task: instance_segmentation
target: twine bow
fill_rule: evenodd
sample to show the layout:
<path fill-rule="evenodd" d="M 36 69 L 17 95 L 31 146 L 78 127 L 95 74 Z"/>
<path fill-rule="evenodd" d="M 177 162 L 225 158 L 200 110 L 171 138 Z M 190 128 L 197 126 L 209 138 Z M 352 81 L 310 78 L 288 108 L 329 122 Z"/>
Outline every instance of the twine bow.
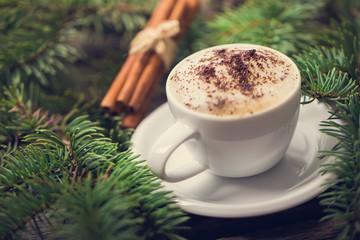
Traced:
<path fill-rule="evenodd" d="M 170 69 L 172 62 L 176 55 L 177 45 L 175 41 L 171 38 L 180 32 L 180 24 L 178 20 L 169 20 L 162 23 L 156 28 L 146 28 L 137 34 L 130 44 L 130 54 L 141 53 L 145 52 L 149 50 L 153 50 L 160 56 L 164 63 L 166 69 Z"/>

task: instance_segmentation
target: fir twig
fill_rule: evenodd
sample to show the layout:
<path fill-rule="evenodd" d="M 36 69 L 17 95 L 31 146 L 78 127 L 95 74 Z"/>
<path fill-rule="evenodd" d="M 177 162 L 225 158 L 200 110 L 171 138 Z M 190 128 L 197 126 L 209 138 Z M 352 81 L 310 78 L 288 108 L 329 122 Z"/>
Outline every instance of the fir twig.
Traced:
<path fill-rule="evenodd" d="M 316 42 L 311 32 L 314 27 L 314 17 L 324 5 L 323 1 L 305 1 L 298 0 L 294 1 L 284 0 L 274 0 L 264 1 L 257 0 L 253 1 L 247 1 L 242 5 L 235 9 L 227 9 L 221 14 L 217 14 L 215 18 L 209 22 L 206 26 L 209 33 L 203 35 L 206 36 L 198 41 L 198 45 L 202 48 L 207 46 L 239 42 L 257 44 L 271 47 L 287 54 L 292 54 L 297 52 L 301 49 L 306 49 L 309 44 Z"/>
<path fill-rule="evenodd" d="M 184 214 L 175 204 L 168 192 L 162 191 L 159 183 L 146 166 L 141 165 L 141 161 L 136 160 L 137 156 L 133 156 L 130 150 L 123 152 L 118 152 L 118 146 L 102 134 L 98 123 L 87 120 L 87 116 L 81 116 L 68 123 L 61 138 L 52 131 L 44 129 L 40 129 L 24 138 L 30 144 L 25 148 L 17 151 L 13 154 L 7 154 L 0 169 L 0 212 L 0 223 L 7 223 L 0 226 L 0 237 L 12 236 L 31 219 L 49 209 L 52 213 L 51 223 L 54 227 L 54 235 L 77 239 L 132 239 L 136 238 L 153 239 L 182 239 L 178 233 L 185 228 L 181 225 L 187 218 Z M 58 223 L 64 223 L 64 219 L 68 219 L 66 223 L 58 227 Z"/>
<path fill-rule="evenodd" d="M 331 106 L 327 103 L 333 101 L 343 100 L 347 99 L 348 95 L 353 94 L 356 90 L 358 86 L 355 81 L 351 79 L 349 80 L 346 73 L 338 72 L 335 68 L 330 71 L 326 74 L 322 74 L 318 68 L 315 69 L 316 73 L 314 76 L 308 67 L 306 70 L 301 71 L 302 76 L 305 81 L 302 88 L 303 94 L 313 98 L 316 98 Z"/>
<path fill-rule="evenodd" d="M 332 219 L 341 219 L 347 221 L 340 236 L 341 239 L 357 239 L 360 235 L 359 224 L 360 226 L 360 121 L 360 104 L 358 94 L 353 94 L 342 104 L 337 104 L 337 111 L 332 113 L 336 119 L 343 121 L 343 125 L 332 120 L 324 121 L 321 125 L 323 132 L 338 139 L 339 143 L 336 149 L 329 151 L 323 152 L 323 156 L 334 157 L 337 159 L 332 163 L 328 163 L 322 166 L 321 172 L 328 172 L 336 174 L 337 178 L 326 183 L 328 191 L 322 194 L 320 204 L 326 206 L 325 212 L 327 215 L 321 220 Z"/>

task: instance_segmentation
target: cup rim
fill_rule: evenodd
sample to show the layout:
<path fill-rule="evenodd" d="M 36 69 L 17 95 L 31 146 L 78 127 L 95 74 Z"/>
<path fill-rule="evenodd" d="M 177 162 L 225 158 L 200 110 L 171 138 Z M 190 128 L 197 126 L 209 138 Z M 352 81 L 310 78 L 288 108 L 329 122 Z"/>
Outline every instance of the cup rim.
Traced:
<path fill-rule="evenodd" d="M 170 72 L 168 75 L 165 88 L 166 88 L 166 95 L 169 103 L 170 101 L 172 105 L 175 105 L 179 109 L 180 109 L 187 114 L 192 115 L 204 120 L 223 121 L 233 121 L 241 119 L 249 119 L 262 116 L 274 111 L 286 104 L 300 92 L 301 86 L 301 77 L 300 72 L 297 66 L 293 60 L 289 57 L 283 53 L 271 48 L 264 46 L 254 44 L 242 43 L 234 43 L 232 44 L 228 44 L 218 45 L 203 49 L 192 54 L 183 59 L 179 62 L 176 65 Z M 242 46 L 258 48 L 260 47 L 267 50 L 274 51 L 282 57 L 288 60 L 290 64 L 294 66 L 297 73 L 298 79 L 298 83 L 296 87 L 291 91 L 289 95 L 280 102 L 270 107 L 252 114 L 241 116 L 243 115 L 228 115 L 222 116 L 205 113 L 196 111 L 188 108 L 174 99 L 176 98 L 170 94 L 169 87 L 169 78 L 173 75 L 177 68 L 187 60 L 195 55 L 200 54 L 201 52 L 224 47 L 237 46 Z"/>

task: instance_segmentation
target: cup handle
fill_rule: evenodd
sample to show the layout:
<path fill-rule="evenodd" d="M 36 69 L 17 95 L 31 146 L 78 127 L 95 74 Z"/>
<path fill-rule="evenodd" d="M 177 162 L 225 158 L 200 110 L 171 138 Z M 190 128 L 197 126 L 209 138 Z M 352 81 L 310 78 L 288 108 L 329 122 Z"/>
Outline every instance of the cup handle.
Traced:
<path fill-rule="evenodd" d="M 184 180 L 194 176 L 198 174 L 207 169 L 206 167 L 202 165 L 198 162 L 194 160 L 180 166 L 174 171 L 168 174 L 166 173 L 165 169 L 167 162 L 174 151 L 183 143 L 191 138 L 195 138 L 198 134 L 195 130 L 187 126 L 180 121 L 177 121 L 160 136 L 155 142 L 150 149 L 148 155 L 147 159 L 147 163 L 153 173 L 158 177 L 168 182 L 176 182 Z"/>

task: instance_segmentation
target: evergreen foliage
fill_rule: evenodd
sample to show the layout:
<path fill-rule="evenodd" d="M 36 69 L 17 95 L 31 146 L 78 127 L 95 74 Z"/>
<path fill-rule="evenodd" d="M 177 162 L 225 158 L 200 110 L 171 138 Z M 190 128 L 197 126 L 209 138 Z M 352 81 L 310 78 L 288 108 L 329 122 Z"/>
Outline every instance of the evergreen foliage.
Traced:
<path fill-rule="evenodd" d="M 71 109 L 58 106 L 71 106 L 80 96 L 70 89 L 74 88 L 74 79 L 70 70 L 73 63 L 86 58 L 86 53 L 72 43 L 89 38 L 94 31 L 98 37 L 96 41 L 109 32 L 115 32 L 126 43 L 143 27 L 155 1 L 151 1 L 145 6 L 144 4 L 138 5 L 144 7 L 130 7 L 135 5 L 128 5 L 127 1 L 103 1 L 86 0 L 80 1 L 75 0 L 41 1 L 1 0 L 0 5 L 0 83 L 8 85 L 23 83 L 25 86 L 27 98 L 32 100 L 34 106 L 41 106 L 65 113 Z"/>
<path fill-rule="evenodd" d="M 358 239 L 360 235 L 360 165 L 359 158 L 360 154 L 359 143 L 360 118 L 359 85 L 359 64 L 358 60 L 360 55 L 359 46 L 360 27 L 359 16 L 360 4 L 355 1 L 348 1 L 345 5 L 339 8 L 339 20 L 333 20 L 329 27 L 325 29 L 319 39 L 318 47 L 311 47 L 300 55 L 294 56 L 304 80 L 302 88 L 304 94 L 314 99 L 319 99 L 329 106 L 331 117 L 321 124 L 321 131 L 336 138 L 339 142 L 331 151 L 322 151 L 322 157 L 332 157 L 336 160 L 332 163 L 324 164 L 321 168 L 322 173 L 333 173 L 338 177 L 328 181 L 325 185 L 327 191 L 320 195 L 320 204 L 326 206 L 324 219 L 340 219 L 346 222 L 338 239 Z"/>
<path fill-rule="evenodd" d="M 78 239 L 179 239 L 187 217 L 176 205 L 170 194 L 162 189 L 159 182 L 139 158 L 131 153 L 130 141 L 132 130 L 120 128 L 122 116 L 111 116 L 101 112 L 96 97 L 100 97 L 105 93 L 99 91 L 99 85 L 108 86 L 117 72 L 128 50 L 128 44 L 134 34 L 144 26 L 156 1 L 104 0 L 0 0 L 0 128 L 0 238 L 17 239 L 29 233 L 35 233 L 42 239 L 47 236 Z M 359 64 L 360 2 L 352 0 L 323 0 L 314 2 L 306 0 L 249 0 L 233 8 L 225 7 L 213 18 L 199 17 L 180 46 L 182 54 L 212 45 L 239 42 L 253 43 L 271 47 L 290 55 L 298 65 L 303 79 L 302 92 L 312 100 L 318 99 L 328 105 L 332 116 L 321 124 L 322 132 L 338 138 L 338 144 L 331 150 L 322 152 L 323 157 L 334 157 L 337 161 L 321 166 L 321 173 L 333 172 L 339 177 L 324 184 L 327 190 L 320 197 L 320 204 L 326 207 L 324 219 L 342 219 L 345 223 L 340 239 L 358 239 L 360 234 L 360 205 L 359 94 Z M 105 37 L 113 33 L 119 40 L 119 45 L 99 57 L 91 58 L 83 45 L 84 39 L 90 39 L 91 47 L 106 48 Z M 107 72 L 81 74 L 74 68 L 79 65 L 87 65 Z"/>
<path fill-rule="evenodd" d="M 257 44 L 271 47 L 287 54 L 295 53 L 301 49 L 305 49 L 315 41 L 313 33 L 316 26 L 315 18 L 322 10 L 324 6 L 324 1 L 288 0 L 271 0 L 265 1 L 257 0 L 249 1 L 237 8 L 233 9 L 226 8 L 221 14 L 216 15 L 214 19 L 206 24 L 208 34 L 202 35 L 205 37 L 198 43 L 200 48 L 215 45 L 233 43 L 239 42 Z"/>
<path fill-rule="evenodd" d="M 29 220 L 33 219 L 32 223 L 40 236 L 44 234 L 36 226 L 40 219 L 45 219 L 53 228 L 52 234 L 72 239 L 180 239 L 176 232 L 183 228 L 179 224 L 185 221 L 186 217 L 178 208 L 168 193 L 161 190 L 161 185 L 142 162 L 135 159 L 139 156 L 133 156 L 130 150 L 119 152 L 116 144 L 102 134 L 98 123 L 89 121 L 87 116 L 81 116 L 76 118 L 68 124 L 63 131 L 62 137 L 47 129 L 38 129 L 35 133 L 25 136 L 23 140 L 30 144 L 10 154 L 5 154 L 0 172 L 1 186 L 1 192 L 0 238 L 16 238 L 18 230 Z"/>
<path fill-rule="evenodd" d="M 80 1 L 12 1 L 2 0 L 0 4 L 0 49 L 0 80 L 3 90 L 0 95 L 0 239 L 16 239 L 33 233 L 40 238 L 55 237 L 74 239 L 181 239 L 179 232 L 185 228 L 182 224 L 187 218 L 175 204 L 170 194 L 162 190 L 159 182 L 150 172 L 148 168 L 132 154 L 129 148 L 132 130 L 120 128 L 121 116 L 112 116 L 102 113 L 98 107 L 99 99 L 89 101 L 83 97 L 87 93 L 77 93 L 72 89 L 74 85 L 73 64 L 87 59 L 86 52 L 79 48 L 74 37 L 90 38 L 95 34 L 101 38 L 95 38 L 96 44 L 102 44 L 101 36 L 111 33 L 117 34 L 124 47 L 136 32 L 145 24 L 156 1 L 133 5 L 126 1 L 101 2 L 88 0 Z M 63 110 L 61 105 L 72 106 Z M 116 71 L 120 70 L 117 64 Z"/>
<path fill-rule="evenodd" d="M 336 174 L 338 178 L 331 180 L 327 183 L 328 191 L 323 194 L 320 204 L 328 207 L 324 211 L 328 214 L 322 219 L 325 220 L 330 218 L 346 220 L 346 224 L 340 236 L 340 239 L 355 239 L 359 238 L 360 210 L 360 126 L 359 122 L 360 118 L 360 104 L 358 94 L 352 94 L 342 104 L 338 104 L 336 110 L 333 114 L 332 118 L 323 122 L 322 126 L 325 133 L 338 139 L 339 143 L 333 151 L 322 152 L 323 156 L 329 156 L 337 158 L 336 162 L 325 164 L 322 169 L 323 172 L 330 172 Z M 341 119 L 345 124 L 340 124 L 334 121 L 336 119 Z"/>

